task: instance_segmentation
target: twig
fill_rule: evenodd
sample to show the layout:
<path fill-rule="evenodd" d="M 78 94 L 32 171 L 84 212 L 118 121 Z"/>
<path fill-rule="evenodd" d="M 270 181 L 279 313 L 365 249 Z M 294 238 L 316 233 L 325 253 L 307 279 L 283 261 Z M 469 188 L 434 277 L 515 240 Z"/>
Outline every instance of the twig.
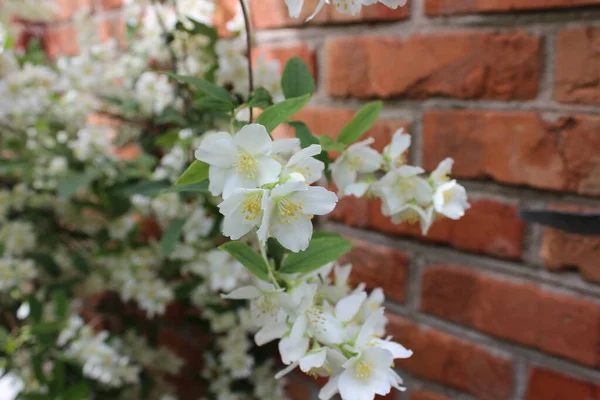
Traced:
<path fill-rule="evenodd" d="M 16 334 L 18 331 L 18 326 L 15 319 L 14 318 L 8 311 L 3 311 L 3 315 L 11 330 L 11 333 Z"/>
<path fill-rule="evenodd" d="M 249 17 L 248 10 L 245 4 L 244 0 L 240 0 L 241 9 L 244 17 L 246 36 L 247 53 L 248 63 L 248 72 L 249 92 L 251 95 L 254 91 L 253 67 L 252 62 L 252 50 L 251 29 Z M 253 115 L 252 107 L 249 108 L 250 122 L 251 124 L 253 121 Z"/>

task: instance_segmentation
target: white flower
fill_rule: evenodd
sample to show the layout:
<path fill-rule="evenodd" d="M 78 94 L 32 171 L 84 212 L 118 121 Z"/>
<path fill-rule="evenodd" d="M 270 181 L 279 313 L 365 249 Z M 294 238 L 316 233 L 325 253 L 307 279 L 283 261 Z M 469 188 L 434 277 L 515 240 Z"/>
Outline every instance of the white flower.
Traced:
<path fill-rule="evenodd" d="M 451 171 L 453 166 L 454 160 L 450 158 L 446 158 L 440 162 L 434 171 L 430 174 L 430 179 L 435 186 L 436 187 L 444 183 L 449 181 L 449 175 Z"/>
<path fill-rule="evenodd" d="M 285 182 L 285 177 L 290 177 L 293 179 L 301 178 L 300 180 L 304 181 L 309 184 L 312 184 L 321 178 L 324 167 L 324 163 L 321 161 L 314 158 L 314 156 L 320 154 L 322 150 L 320 145 L 313 144 L 307 147 L 294 154 L 289 160 L 283 169 L 282 174 L 283 179 Z"/>
<path fill-rule="evenodd" d="M 405 6 L 407 2 L 407 0 L 380 0 L 378 1 L 390 8 L 395 9 L 399 7 Z"/>
<path fill-rule="evenodd" d="M 243 127 L 234 137 L 225 132 L 218 132 L 207 137 L 202 143 L 195 153 L 196 158 L 210 165 L 209 174 L 210 190 L 213 195 L 218 195 L 222 193 L 225 199 L 236 189 L 241 188 L 245 189 L 260 187 L 266 184 L 276 182 L 281 171 L 281 166 L 272 156 L 272 141 L 264 126 L 257 124 L 251 124 Z"/>
<path fill-rule="evenodd" d="M 411 204 L 406 204 L 390 217 L 391 221 L 395 224 L 399 224 L 405 222 L 412 225 L 418 223 L 419 223 L 422 233 L 426 235 L 434 220 L 433 214 L 434 208 L 432 207 L 423 208 L 417 205 Z"/>
<path fill-rule="evenodd" d="M 110 224 L 108 230 L 109 236 L 113 239 L 118 240 L 122 240 L 126 238 L 129 233 L 134 227 L 136 225 L 135 221 L 131 215 L 125 215 L 116 220 Z"/>
<path fill-rule="evenodd" d="M 339 12 L 346 14 L 355 15 L 361 10 L 362 4 L 361 0 L 332 0 L 335 7 Z"/>
<path fill-rule="evenodd" d="M 14 222 L 6 223 L 0 229 L 0 241 L 4 246 L 5 255 L 22 255 L 35 248 L 36 242 L 35 230 L 32 223 L 19 221 Z"/>
<path fill-rule="evenodd" d="M 470 205 L 467 200 L 467 196 L 465 188 L 457 183 L 455 179 L 439 186 L 436 191 L 433 197 L 434 206 L 436 212 L 454 220 L 460 219 L 464 214 L 466 209 L 470 208 Z"/>
<path fill-rule="evenodd" d="M 197 208 L 188 218 L 183 228 L 183 232 L 185 241 L 189 243 L 197 241 L 200 237 L 206 237 L 210 232 L 214 224 L 214 219 L 206 213 L 208 212 L 202 208 Z"/>
<path fill-rule="evenodd" d="M 419 177 L 418 174 L 423 173 L 423 168 L 405 165 L 397 169 L 388 172 L 378 183 L 374 185 L 373 192 L 382 199 L 382 210 L 384 215 L 390 216 L 399 212 L 409 203 L 414 201 L 418 204 L 430 204 L 432 197 L 432 191 L 430 186 L 424 179 Z"/>
<path fill-rule="evenodd" d="M 220 213 L 224 215 L 223 228 L 223 234 L 231 239 L 236 240 L 246 234 L 255 227 L 259 226 L 263 218 L 264 211 L 268 197 L 266 190 L 260 189 L 237 189 L 230 194 L 225 200 L 218 205 Z"/>
<path fill-rule="evenodd" d="M 411 144 L 411 136 L 403 133 L 403 128 L 401 128 L 393 134 L 392 142 L 384 148 L 384 157 L 390 169 L 395 169 L 400 167 L 406 164 L 408 157 L 408 150 Z"/>
<path fill-rule="evenodd" d="M 337 160 L 333 163 L 332 170 L 333 179 L 338 188 L 340 193 L 344 194 L 347 187 L 356 181 L 358 173 L 371 173 L 376 171 L 381 167 L 383 160 L 380 154 L 368 146 L 374 142 L 374 138 L 370 138 L 353 144 L 346 149 Z"/>
<path fill-rule="evenodd" d="M 313 229 L 311 218 L 315 215 L 325 215 L 333 210 L 338 200 L 336 195 L 322 187 L 312 187 L 303 182 L 291 181 L 271 190 L 264 204 L 263 218 L 258 233 L 260 240 L 264 243 L 268 237 L 274 237 L 286 248 L 294 252 L 302 251 L 308 247 Z"/>

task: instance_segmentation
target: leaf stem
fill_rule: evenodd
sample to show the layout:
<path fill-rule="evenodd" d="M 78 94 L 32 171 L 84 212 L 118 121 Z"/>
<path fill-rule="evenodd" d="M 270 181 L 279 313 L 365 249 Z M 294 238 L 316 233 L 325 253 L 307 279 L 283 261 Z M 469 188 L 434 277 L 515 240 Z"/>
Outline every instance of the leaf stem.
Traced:
<path fill-rule="evenodd" d="M 267 264 L 268 272 L 269 277 L 276 288 L 279 289 L 281 288 L 275 276 L 272 264 L 269 261 L 268 256 L 267 256 L 265 247 L 258 236 L 258 232 L 257 235 L 257 240 L 260 251 L 260 252 L 266 263 Z"/>
<path fill-rule="evenodd" d="M 251 95 L 254 91 L 253 67 L 252 62 L 252 48 L 251 29 L 248 8 L 246 7 L 245 0 L 239 0 L 244 19 L 246 35 L 247 54 L 248 62 L 248 72 L 249 94 Z M 249 109 L 249 120 L 251 124 L 253 121 L 253 111 L 251 106 Z"/>

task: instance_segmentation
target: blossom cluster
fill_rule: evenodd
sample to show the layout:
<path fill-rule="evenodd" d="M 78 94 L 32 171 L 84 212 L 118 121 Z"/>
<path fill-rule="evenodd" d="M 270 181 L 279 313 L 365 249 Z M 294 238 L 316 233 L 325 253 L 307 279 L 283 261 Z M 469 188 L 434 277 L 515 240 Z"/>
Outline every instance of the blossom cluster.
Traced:
<path fill-rule="evenodd" d="M 337 11 L 344 14 L 355 15 L 361 11 L 362 7 L 372 5 L 377 3 L 381 3 L 390 8 L 394 9 L 406 5 L 407 0 L 320 0 L 315 10 L 308 19 L 309 20 L 313 19 L 322 9 L 327 4 L 333 4 L 333 5 Z M 297 18 L 302 11 L 304 4 L 304 0 L 284 0 L 288 8 L 290 17 Z"/>

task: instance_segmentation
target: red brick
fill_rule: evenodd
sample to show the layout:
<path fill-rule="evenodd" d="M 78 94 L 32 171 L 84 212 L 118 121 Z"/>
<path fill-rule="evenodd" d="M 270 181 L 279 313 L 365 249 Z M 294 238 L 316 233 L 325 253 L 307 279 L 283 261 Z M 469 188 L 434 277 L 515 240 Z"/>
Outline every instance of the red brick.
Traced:
<path fill-rule="evenodd" d="M 513 99 L 534 99 L 538 90 L 538 82 L 542 68 L 541 47 L 541 38 L 522 32 L 504 34 L 464 32 L 426 35 L 415 35 L 407 39 L 395 37 L 361 36 L 347 37 L 328 40 L 326 44 L 326 82 L 328 94 L 332 96 L 367 98 L 375 97 L 386 98 L 398 96 L 417 99 L 438 96 L 453 97 L 463 99 L 485 98 L 506 100 Z"/>
<path fill-rule="evenodd" d="M 254 49 L 253 58 L 254 62 L 261 55 L 265 56 L 267 60 L 276 60 L 280 62 L 282 70 L 289 59 L 295 56 L 300 57 L 308 66 L 316 81 L 317 75 L 317 69 L 315 52 L 304 45 L 300 46 L 292 47 L 271 47 L 261 46 Z"/>
<path fill-rule="evenodd" d="M 99 36 L 102 41 L 106 41 L 110 39 L 115 39 L 119 46 L 125 47 L 126 43 L 127 30 L 126 25 L 123 14 L 119 14 L 102 20 L 99 25 Z"/>
<path fill-rule="evenodd" d="M 391 322 L 388 326 L 388 333 L 394 336 L 394 340 L 414 351 L 415 355 L 407 360 L 396 360 L 396 364 L 399 368 L 423 378 L 456 388 L 460 390 L 474 395 L 483 400 L 505 400 L 510 397 L 512 386 L 512 361 L 490 353 L 482 347 L 435 330 L 416 325 L 393 315 L 387 315 Z"/>
<path fill-rule="evenodd" d="M 530 370 L 527 395 L 525 400 L 600 400 L 600 386 L 596 384 L 571 377 L 552 371 L 533 366 Z"/>
<path fill-rule="evenodd" d="M 358 283 L 365 282 L 368 289 L 382 288 L 388 298 L 400 303 L 404 303 L 406 294 L 406 287 L 408 276 L 408 265 L 409 259 L 407 254 L 389 247 L 375 245 L 361 240 L 353 240 L 354 248 L 339 261 L 342 263 L 353 263 L 353 268 L 350 280 L 352 285 L 357 285 Z"/>
<path fill-rule="evenodd" d="M 57 0 L 58 5 L 60 9 L 60 13 L 56 18 L 57 21 L 62 21 L 70 19 L 77 11 L 87 9 L 91 9 L 96 1 L 93 0 Z"/>
<path fill-rule="evenodd" d="M 465 251 L 487 254 L 506 259 L 519 259 L 522 255 L 525 230 L 525 224 L 518 216 L 518 211 L 516 206 L 488 199 L 470 200 L 471 207 L 462 219 L 455 221 L 448 219 L 440 219 L 435 222 L 426 236 L 422 235 L 418 226 L 405 223 L 401 224 L 393 224 L 390 219 L 381 213 L 381 204 L 379 200 L 357 199 L 353 197 L 346 197 L 339 200 L 336 210 L 328 216 L 333 220 L 339 221 L 358 228 L 368 228 L 392 235 L 416 237 L 424 241 L 446 244 Z"/>
<path fill-rule="evenodd" d="M 580 27 L 578 28 L 562 30 L 557 36 L 556 43 L 556 63 L 555 96 L 556 100 L 571 103 L 600 104 L 600 88 L 597 83 L 600 78 L 600 53 L 598 49 L 600 45 L 600 27 Z"/>
<path fill-rule="evenodd" d="M 600 4 L 600 0 L 476 0 L 466 1 L 444 0 L 426 0 L 425 7 L 426 14 L 434 16 L 441 15 L 494 12 L 507 12 L 523 10 L 550 9 L 574 7 Z"/>
<path fill-rule="evenodd" d="M 486 333 L 532 347 L 594 367 L 600 366 L 600 306 L 587 300 L 546 292 L 535 285 L 515 283 L 480 274 L 468 269 L 450 265 L 435 265 L 426 269 L 423 277 L 420 307 L 422 311 L 465 325 Z"/>
<path fill-rule="evenodd" d="M 571 115 L 552 122 L 544 121 L 540 114 L 529 112 L 506 112 L 463 110 L 431 110 L 425 115 L 424 122 L 423 156 L 424 168 L 431 170 L 445 157 L 452 157 L 456 160 L 452 175 L 465 178 L 490 178 L 498 182 L 516 185 L 525 185 L 545 189 L 575 192 L 588 195 L 600 195 L 600 137 L 597 133 L 600 123 L 600 117 L 585 115 Z"/>
<path fill-rule="evenodd" d="M 159 345 L 167 347 L 179 356 L 191 367 L 199 371 L 202 370 L 204 361 L 204 349 L 198 345 L 201 342 L 197 341 L 193 342 L 182 334 L 173 329 L 167 328 L 161 328 L 159 335 Z"/>
<path fill-rule="evenodd" d="M 417 391 L 413 392 L 409 392 L 409 400 L 450 400 L 449 398 L 435 393 L 422 391 Z"/>
<path fill-rule="evenodd" d="M 124 4 L 124 0 L 101 0 L 101 5 L 104 10 L 107 10 L 119 8 L 123 6 Z"/>
<path fill-rule="evenodd" d="M 577 234 L 567 233 L 556 229 L 544 228 L 541 256 L 547 269 L 554 271 L 566 269 L 577 268 L 583 276 L 587 279 L 600 283 L 600 236 L 586 236 Z"/>
<path fill-rule="evenodd" d="M 251 6 L 253 25 L 258 29 L 268 29 L 303 25 L 308 24 L 329 24 L 355 22 L 384 21 L 388 21 L 399 20 L 407 18 L 409 14 L 410 5 L 393 10 L 381 4 L 377 4 L 362 8 L 361 12 L 354 16 L 339 13 L 333 6 L 325 6 L 317 16 L 310 23 L 305 20 L 312 14 L 320 0 L 306 0 L 301 15 L 297 18 L 290 18 L 288 12 L 285 2 L 278 0 L 251 0 Z"/>
<path fill-rule="evenodd" d="M 67 25 L 51 26 L 46 30 L 42 39 L 42 45 L 47 55 L 52 58 L 55 58 L 62 55 L 76 55 L 78 51 L 77 39 L 76 41 L 77 33 L 76 27 L 72 24 Z"/>

